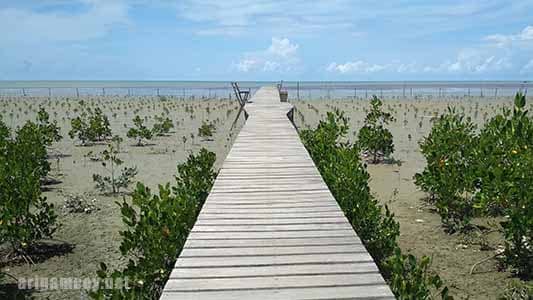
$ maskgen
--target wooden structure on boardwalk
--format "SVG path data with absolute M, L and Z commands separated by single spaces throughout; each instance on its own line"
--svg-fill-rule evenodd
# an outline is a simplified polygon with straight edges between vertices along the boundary
M 250 116 L 239 134 L 221 170 L 164 289 L 161 299 L 253 299 L 257 300 L 272 299 L 395 299 L 378 270 L 375 264 L 342 212 L 319 173 L 287 115 L 292 105 L 280 102 L 279 93 L 277 87 L 263 87 L 255 93 L 251 103 L 245 107 Z

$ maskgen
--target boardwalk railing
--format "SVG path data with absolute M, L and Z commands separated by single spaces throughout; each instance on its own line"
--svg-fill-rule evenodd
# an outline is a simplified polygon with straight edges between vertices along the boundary
M 292 108 L 290 104 L 280 102 L 279 92 L 274 86 L 259 89 L 246 107 L 249 117 L 222 166 L 221 170 L 178 259 L 162 294 L 162 299 L 368 299 L 394 299 L 393 295 L 379 272 L 378 268 L 340 209 L 299 138 L 298 134 L 286 114 Z
M 277 85 L 288 91 L 289 99 L 296 100 L 323 99 L 367 99 L 374 94 L 383 98 L 444 97 L 487 97 L 511 96 L 520 91 L 527 93 L 527 90 L 533 87 L 533 82 L 526 81 L 506 82 L 353 82 L 282 82 Z M 225 99 L 234 97 L 231 82 L 176 82 L 171 85 L 164 82 L 141 82 L 135 85 L 123 86 L 110 82 L 105 85 L 101 83 L 81 82 L 72 82 L 67 85 L 53 82 L 41 85 L 37 83 L 31 84 L 24 82 L 0 82 L 0 96 L 66 96 L 70 97 L 91 96 L 170 96 L 182 99 Z M 239 82 L 239 87 L 252 93 L 256 91 L 264 83 L 252 82 Z

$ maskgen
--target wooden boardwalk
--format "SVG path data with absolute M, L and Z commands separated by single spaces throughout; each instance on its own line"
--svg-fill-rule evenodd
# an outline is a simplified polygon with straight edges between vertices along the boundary
M 393 295 L 380 274 L 376 266 L 340 209 L 299 138 L 298 133 L 286 115 L 292 105 L 280 102 L 278 91 L 273 87 L 263 87 L 256 93 L 246 108 L 250 116 L 238 136 L 220 172 L 166 285 L 161 299 L 380 299 L 394 299 Z

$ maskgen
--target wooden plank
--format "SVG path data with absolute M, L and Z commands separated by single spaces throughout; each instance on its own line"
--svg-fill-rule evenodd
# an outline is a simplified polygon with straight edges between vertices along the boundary
M 320 217 L 344 217 L 343 213 L 339 210 L 319 211 L 314 210 L 309 212 L 292 212 L 261 214 L 256 213 L 252 212 L 244 214 L 240 213 L 221 213 L 202 211 L 199 216 L 199 219 L 264 219 L 278 219 L 282 218 L 287 219 L 289 218 L 294 219 L 314 219 Z
M 183 267 L 191 267 L 200 268 L 204 267 L 231 266 L 255 266 L 278 265 L 316 264 L 322 264 L 346 262 L 371 262 L 372 260 L 371 256 L 367 253 L 352 252 L 352 253 L 304 254 L 292 255 L 253 256 L 243 256 L 199 257 L 180 257 L 176 264 L 176 268 Z
M 354 286 L 382 284 L 382 279 L 380 273 L 370 273 L 366 274 L 355 273 L 351 274 L 328 274 L 306 275 L 281 276 L 261 277 L 222 278 L 204 279 L 171 279 L 167 285 L 168 289 L 176 292 L 187 291 L 210 291 L 215 290 L 219 291 L 230 290 L 279 288 L 277 289 L 288 288 L 327 286 L 331 287 L 338 286 Z
M 224 267 L 202 268 L 177 268 L 173 269 L 170 275 L 170 279 L 184 278 L 196 278 L 200 279 L 207 278 L 229 278 L 252 277 L 282 276 L 299 275 L 324 274 L 343 274 L 366 273 L 375 273 L 379 271 L 373 262 L 360 262 L 358 263 L 330 264 L 313 264 L 293 265 L 271 266 L 237 267 Z
M 177 261 L 163 292 L 161 299 L 394 299 L 393 295 L 380 274 L 377 267 L 342 212 L 300 140 L 297 132 L 285 115 L 291 107 L 288 103 L 280 103 L 277 90 L 272 88 L 261 88 L 252 99 L 253 103 L 245 106 L 250 116 L 235 141 Z
M 314 224 L 341 223 L 345 223 L 345 218 L 338 216 L 331 217 L 318 217 L 311 220 L 289 218 L 265 219 L 206 219 L 204 218 L 200 219 L 196 222 L 196 226 L 202 225 L 206 226 L 209 225 L 213 226 L 228 225 L 240 225 L 249 224 L 258 225 L 262 224 L 266 225 L 273 224 Z
M 183 300 L 196 299 L 194 300 L 203 299 L 229 300 L 240 299 L 252 299 L 271 300 L 304 299 L 310 300 L 327 299 L 335 299 L 339 300 L 346 299 L 368 299 L 381 300 L 396 299 L 391 294 L 390 289 L 385 285 L 361 286 L 338 286 L 327 287 L 280 289 L 264 289 L 266 290 L 253 289 L 229 291 L 189 292 L 173 292 L 169 290 L 164 292 L 161 299 L 166 300 L 176 299 Z
M 303 208 L 299 207 L 291 208 L 278 208 L 280 209 L 272 208 L 264 208 L 260 209 L 258 208 L 252 211 L 248 210 L 244 208 L 231 208 L 222 210 L 218 208 L 214 209 L 207 207 L 203 213 L 216 214 L 245 214 L 243 215 L 252 214 L 289 214 L 294 214 L 312 212 L 316 213 L 327 212 L 338 211 L 338 207 L 334 206 L 328 206 L 324 207 L 307 207 Z
M 224 202 L 211 203 L 207 206 L 206 204 L 206 209 L 211 209 L 223 211 L 227 209 L 232 209 L 236 208 L 253 210 L 258 209 L 274 208 L 276 209 L 291 208 L 305 208 L 334 207 L 338 207 L 336 203 L 332 202 L 309 201 L 295 202 L 285 202 L 277 203 L 259 202 L 259 204 L 257 199 L 255 202 L 242 202 L 222 203 Z
M 305 246 L 328 245 L 345 245 L 362 244 L 358 237 L 349 236 L 337 237 L 326 236 L 328 237 L 316 238 L 301 238 L 279 239 L 220 239 L 202 240 L 188 239 L 185 245 L 185 248 L 225 248 L 223 247 L 232 248 L 257 247 L 284 247 Z
M 287 238 L 301 238 L 310 237 L 314 238 L 327 237 L 345 237 L 349 236 L 353 237 L 355 235 L 352 230 L 348 230 L 337 230 L 293 231 L 264 232 L 222 232 L 216 233 L 191 231 L 189 235 L 189 239 L 263 239 L 268 238 L 272 239 Z
M 270 225 L 261 224 L 253 225 L 255 224 L 237 225 L 222 225 L 212 226 L 196 224 L 191 232 L 269 232 L 273 231 L 277 232 L 288 231 L 314 231 L 337 230 L 342 229 L 347 230 L 351 230 L 350 224 L 344 222 L 328 223 L 322 224 L 316 223 L 298 224 L 294 225 L 292 224 Z
M 186 248 L 180 257 L 189 257 L 210 256 L 214 257 L 221 256 L 242 256 L 263 255 L 261 256 L 270 255 L 277 255 L 300 254 L 304 253 L 311 254 L 338 253 L 357 253 L 366 252 L 366 248 L 361 244 L 355 245 L 329 245 L 301 246 L 279 247 L 255 247 L 233 248 L 206 248 L 202 249 Z

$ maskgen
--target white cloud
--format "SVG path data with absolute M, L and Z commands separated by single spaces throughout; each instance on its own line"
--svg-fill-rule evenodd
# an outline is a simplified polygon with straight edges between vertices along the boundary
M 517 19 L 530 17 L 527 12 L 533 8 L 533 2 L 529 0 L 516 0 L 504 2 L 497 0 L 484 1 L 480 0 L 466 1 L 455 0 L 449 1 L 410 1 L 407 6 L 405 1 L 391 1 L 383 2 L 371 0 L 315 0 L 311 3 L 307 0 L 181 0 L 176 2 L 178 19 L 191 22 L 199 27 L 191 26 L 194 32 L 226 35 L 228 31 L 234 34 L 250 34 L 265 33 L 271 35 L 331 33 L 338 35 L 350 36 L 354 31 L 358 36 L 362 26 L 368 26 L 369 31 L 376 31 L 375 20 L 387 20 L 376 27 L 395 32 L 396 37 L 430 36 L 438 33 L 455 31 L 463 32 L 465 28 L 481 25 L 493 24 L 499 20 L 512 16 Z
M 493 44 L 498 47 L 508 47 L 512 46 L 513 42 L 520 44 L 523 43 L 533 43 L 533 26 L 526 26 L 522 31 L 516 34 L 511 34 L 507 35 L 501 34 L 496 34 L 485 36 L 484 40 L 489 42 Z
M 414 63 L 406 64 L 400 63 L 396 68 L 396 72 L 401 73 L 414 73 L 418 71 L 419 70 L 418 66 Z
M 260 63 L 256 60 L 250 58 L 246 58 L 244 59 L 243 59 L 237 63 L 237 69 L 242 72 L 248 72 L 256 68 L 259 64 Z
M 259 51 L 245 53 L 241 59 L 235 65 L 238 71 L 244 72 L 259 71 L 267 72 L 284 71 L 288 71 L 298 64 L 300 60 L 298 54 L 299 45 L 291 42 L 288 38 L 280 38 L 272 37 L 271 44 L 267 49 Z
M 494 55 L 490 53 L 485 53 L 476 49 L 467 49 L 460 51 L 455 61 L 442 64 L 440 70 L 456 73 L 481 73 L 501 71 L 512 67 L 509 57 L 500 57 L 498 58 Z
M 402 63 L 398 61 L 394 61 L 390 63 L 371 63 L 361 60 L 354 61 L 349 61 L 343 64 L 339 64 L 334 62 L 329 64 L 326 68 L 327 71 L 332 72 L 336 72 L 341 74 L 360 73 L 369 73 L 386 72 L 384 71 L 401 74 L 415 73 L 420 71 L 424 69 L 416 63 Z
M 350 61 L 342 64 L 332 63 L 327 66 L 326 70 L 330 72 L 336 72 L 340 74 L 361 73 L 371 73 L 385 71 L 389 73 L 405 74 L 406 73 L 429 73 L 443 75 L 472 75 L 505 74 L 505 72 L 512 72 L 524 74 L 528 74 L 533 72 L 533 59 L 530 58 L 528 47 L 533 45 L 533 26 L 527 26 L 522 30 L 515 34 L 506 35 L 496 34 L 487 36 L 482 40 L 490 42 L 472 47 L 459 50 L 455 58 L 439 63 L 428 63 L 424 64 L 410 63 L 402 63 L 398 60 L 391 63 L 372 63 L 361 60 Z
M 266 0 L 262 1 L 250 0 L 206 0 L 202 1 L 194 0 L 182 0 L 177 4 L 178 18 L 196 23 L 197 27 L 193 30 L 198 34 L 223 35 L 235 35 L 260 32 L 276 35 L 282 34 L 311 33 L 328 30 L 335 30 L 343 28 L 352 28 L 353 18 L 348 12 L 350 1 L 346 0 L 315 0 L 312 5 L 303 0 L 286 1 L 280 0 Z
M 125 24 L 129 24 L 128 15 L 128 6 L 125 2 L 117 0 L 111 0 L 107 1 L 99 0 L 78 0 L 76 4 L 82 7 L 84 11 L 77 13 L 69 13 L 51 8 L 45 10 L 35 11 L 28 8 L 11 8 L 13 7 L 0 8 L 0 28 L 4 28 L 0 42 L 8 44 L 17 43 L 22 43 L 26 45 L 30 43 L 70 41 L 82 41 L 102 37 L 109 33 L 114 25 Z
M 342 74 L 351 73 L 372 73 L 381 71 L 389 69 L 390 65 L 371 64 L 361 60 L 355 61 L 349 61 L 342 64 L 338 64 L 335 62 L 330 63 L 326 69 L 327 71 L 332 72 L 337 72 Z
M 355 74 L 385 72 L 401 74 L 412 73 L 457 74 L 484 74 L 497 72 L 512 69 L 513 65 L 510 57 L 505 55 L 499 56 L 493 53 L 479 49 L 464 49 L 458 52 L 457 58 L 435 65 L 422 65 L 415 63 L 403 63 L 395 61 L 390 63 L 371 63 L 361 60 L 351 61 L 341 64 L 333 62 L 326 67 L 326 71 L 342 74 Z
M 295 44 L 291 44 L 290 40 L 286 38 L 281 39 L 273 37 L 272 39 L 272 43 L 268 49 L 268 52 L 272 54 L 272 55 L 279 56 L 284 58 L 296 56 L 295 55 L 299 47 L 299 45 Z

